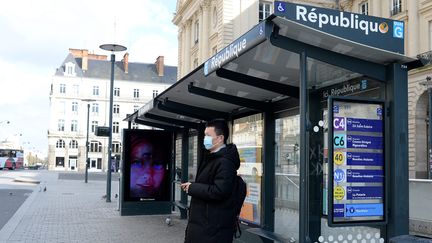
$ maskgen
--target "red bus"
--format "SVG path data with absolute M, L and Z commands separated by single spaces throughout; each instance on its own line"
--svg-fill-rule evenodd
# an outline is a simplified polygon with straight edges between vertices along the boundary
M 24 155 L 23 150 L 17 149 L 11 149 L 8 148 L 4 149 L 0 149 L 0 169 L 2 169 L 6 168 L 12 170 L 16 169 L 23 168 Z

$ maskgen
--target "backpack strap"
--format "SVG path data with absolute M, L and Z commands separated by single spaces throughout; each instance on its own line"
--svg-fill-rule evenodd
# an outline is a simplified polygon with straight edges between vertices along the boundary
M 236 238 L 236 239 L 241 237 L 242 232 L 241 231 L 239 218 L 237 215 L 235 230 L 234 234 L 234 238 Z

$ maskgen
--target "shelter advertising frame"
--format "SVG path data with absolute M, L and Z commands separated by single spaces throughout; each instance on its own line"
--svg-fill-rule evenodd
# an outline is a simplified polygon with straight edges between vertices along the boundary
M 329 227 L 385 225 L 387 221 L 387 174 L 385 124 L 385 101 L 375 99 L 329 96 L 328 101 L 328 179 L 328 223 Z
M 120 215 L 155 214 L 170 214 L 172 205 L 171 200 L 171 176 L 173 156 L 172 132 L 161 130 L 153 130 L 123 129 L 123 156 L 120 197 L 121 202 L 120 207 Z

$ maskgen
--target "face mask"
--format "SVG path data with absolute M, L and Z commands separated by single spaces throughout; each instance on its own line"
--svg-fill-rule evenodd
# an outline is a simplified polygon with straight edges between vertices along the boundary
M 204 139 L 203 143 L 204 147 L 208 150 L 213 146 L 212 141 L 212 137 L 210 136 L 205 136 Z

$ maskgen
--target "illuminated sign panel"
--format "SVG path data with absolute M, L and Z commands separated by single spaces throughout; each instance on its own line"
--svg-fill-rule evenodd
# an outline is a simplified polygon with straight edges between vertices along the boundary
M 329 226 L 371 224 L 379 224 L 385 222 L 386 218 L 385 211 L 385 160 L 384 111 L 384 103 L 380 101 L 330 97 L 329 102 L 329 169 L 329 191 L 328 195 L 329 205 Z
M 404 22 L 390 19 L 382 18 L 350 12 L 345 12 L 332 9 L 322 8 L 312 6 L 296 4 L 280 1 L 274 1 L 275 16 L 279 16 L 295 22 L 348 40 L 385 50 L 397 53 L 404 54 Z

